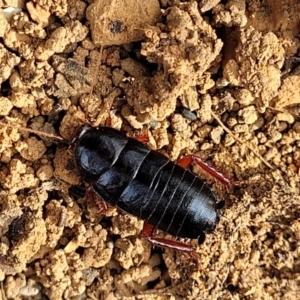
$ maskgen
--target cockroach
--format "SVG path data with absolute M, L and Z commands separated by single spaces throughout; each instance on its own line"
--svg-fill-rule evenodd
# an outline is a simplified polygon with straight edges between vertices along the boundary
M 236 184 L 194 155 L 185 156 L 176 163 L 172 162 L 165 156 L 157 151 L 151 150 L 147 145 L 136 139 L 128 137 L 122 132 L 110 127 L 104 127 L 94 128 L 86 124 L 79 128 L 71 142 L 71 147 L 73 148 L 75 165 L 78 172 L 82 179 L 100 199 L 100 206 L 103 212 L 107 209 L 107 205 L 116 207 L 127 213 L 144 220 L 143 235 L 148 241 L 157 246 L 165 247 L 189 253 L 192 257 L 198 260 L 198 255 L 191 245 L 178 241 L 153 236 L 153 230 L 157 228 L 177 238 L 198 239 L 199 245 L 203 242 L 206 234 L 213 233 L 220 219 L 219 211 L 223 202 L 219 202 L 209 186 L 189 170 L 189 166 L 194 162 L 211 175 L 225 185 Z M 27 131 L 40 134 L 32 130 Z
M 220 219 L 219 209 L 222 205 L 222 201 L 218 202 L 216 197 L 209 186 L 188 169 L 191 163 L 195 162 L 206 171 L 223 184 L 228 185 L 235 182 L 231 181 L 204 162 L 198 156 L 188 155 L 175 163 L 159 152 L 152 150 L 145 144 L 135 139 L 128 137 L 123 133 L 115 129 L 108 127 L 93 128 L 88 125 L 83 125 L 76 134 L 71 143 L 73 147 L 75 164 L 79 174 L 84 181 L 89 184 L 95 193 L 105 202 L 101 206 L 105 211 L 106 204 L 117 207 L 123 211 L 144 220 L 143 235 L 148 241 L 157 246 L 167 247 L 188 253 L 198 260 L 198 255 L 192 246 L 178 241 L 155 237 L 152 232 L 157 228 L 177 238 L 198 239 L 199 243 L 203 242 L 206 234 L 214 231 Z

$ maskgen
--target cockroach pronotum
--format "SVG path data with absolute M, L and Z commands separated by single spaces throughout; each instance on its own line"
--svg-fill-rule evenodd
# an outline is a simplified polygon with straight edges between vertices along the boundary
M 191 245 L 178 241 L 153 236 L 153 230 L 157 228 L 177 238 L 198 239 L 199 244 L 203 242 L 206 234 L 214 231 L 220 219 L 219 209 L 223 201 L 218 202 L 216 197 L 209 186 L 205 182 L 189 171 L 189 166 L 194 162 L 211 175 L 225 185 L 235 184 L 196 156 L 190 155 L 184 157 L 175 163 L 159 152 L 152 150 L 146 145 L 138 140 L 128 137 L 123 133 L 110 127 L 104 127 L 94 128 L 89 125 L 82 125 L 70 143 L 73 148 L 75 165 L 80 176 L 101 199 L 100 203 L 103 210 L 107 209 L 107 205 L 115 206 L 127 213 L 144 220 L 143 235 L 148 241 L 157 246 L 167 247 L 188 253 L 194 258 L 198 260 L 198 255 Z M 27 130 L 42 135 L 43 133 Z

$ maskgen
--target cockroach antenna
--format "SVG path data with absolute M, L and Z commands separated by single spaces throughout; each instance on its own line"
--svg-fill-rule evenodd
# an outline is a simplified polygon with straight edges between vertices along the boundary
M 1 121 L 0 120 L 0 125 L 4 127 L 17 128 L 18 131 L 23 132 L 33 133 L 41 137 L 48 137 L 48 138 L 56 140 L 61 142 L 65 142 L 65 139 L 56 135 L 49 133 L 44 132 L 22 127 L 18 124 L 13 124 L 5 123 Z

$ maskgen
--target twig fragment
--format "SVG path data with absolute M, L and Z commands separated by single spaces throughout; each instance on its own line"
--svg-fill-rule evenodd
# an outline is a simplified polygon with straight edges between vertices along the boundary
M 245 144 L 245 146 L 255 154 L 263 163 L 271 169 L 273 169 L 272 165 L 265 160 L 254 148 L 249 145 L 248 145 L 234 134 L 233 133 L 230 129 L 227 128 L 216 114 L 212 111 L 211 110 L 211 114 L 214 118 L 225 131 L 230 135 L 237 141 L 242 144 Z
M 0 121 L 0 125 L 4 127 L 15 128 L 17 128 L 20 132 L 22 131 L 30 133 L 33 133 L 42 137 L 48 137 L 48 138 L 57 140 L 63 142 L 65 142 L 65 139 L 59 136 L 53 134 L 40 131 L 32 130 L 34 129 L 24 128 L 19 125 L 20 124 L 11 123 L 13 124 L 5 123 Z

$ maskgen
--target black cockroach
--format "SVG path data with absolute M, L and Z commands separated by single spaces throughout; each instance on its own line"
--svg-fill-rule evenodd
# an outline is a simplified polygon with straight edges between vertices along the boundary
M 194 250 L 192 246 L 178 241 L 155 237 L 153 235 L 153 230 L 157 228 L 176 237 L 194 239 L 198 239 L 199 243 L 203 242 L 206 234 L 214 231 L 220 219 L 218 210 L 221 206 L 211 189 L 205 182 L 189 171 L 189 166 L 194 162 L 211 175 L 225 185 L 235 184 L 196 156 L 192 155 L 185 156 L 175 164 L 162 154 L 151 149 L 139 140 L 127 137 L 124 133 L 110 127 L 93 128 L 89 125 L 84 125 L 79 128 L 71 142 L 73 148 L 75 165 L 80 176 L 102 200 L 100 202 L 102 210 L 106 210 L 108 205 L 117 207 L 125 212 L 144 220 L 143 235 L 148 241 L 158 246 L 167 247 L 188 253 L 198 260 L 198 255 Z M 42 135 L 42 133 L 27 129 L 27 131 Z
M 157 228 L 176 237 L 194 239 L 198 239 L 200 244 L 204 239 L 206 234 L 214 231 L 220 219 L 218 210 L 222 201 L 218 203 L 216 197 L 209 186 L 202 180 L 188 170 L 189 166 L 193 161 L 222 183 L 226 185 L 233 183 L 224 176 L 202 161 L 199 157 L 191 155 L 186 156 L 180 160 L 176 164 L 160 153 L 151 149 L 140 141 L 128 137 L 118 130 L 108 127 L 93 128 L 88 125 L 83 125 L 76 134 L 72 142 L 76 167 L 82 179 L 91 186 L 94 191 L 104 202 L 101 206 L 105 210 L 106 204 L 117 207 L 125 212 L 144 220 L 143 234 L 146 239 L 155 245 L 166 247 L 190 253 L 192 257 L 198 259 L 198 255 L 191 246 L 181 242 L 156 237 L 152 235 L 154 229 Z

